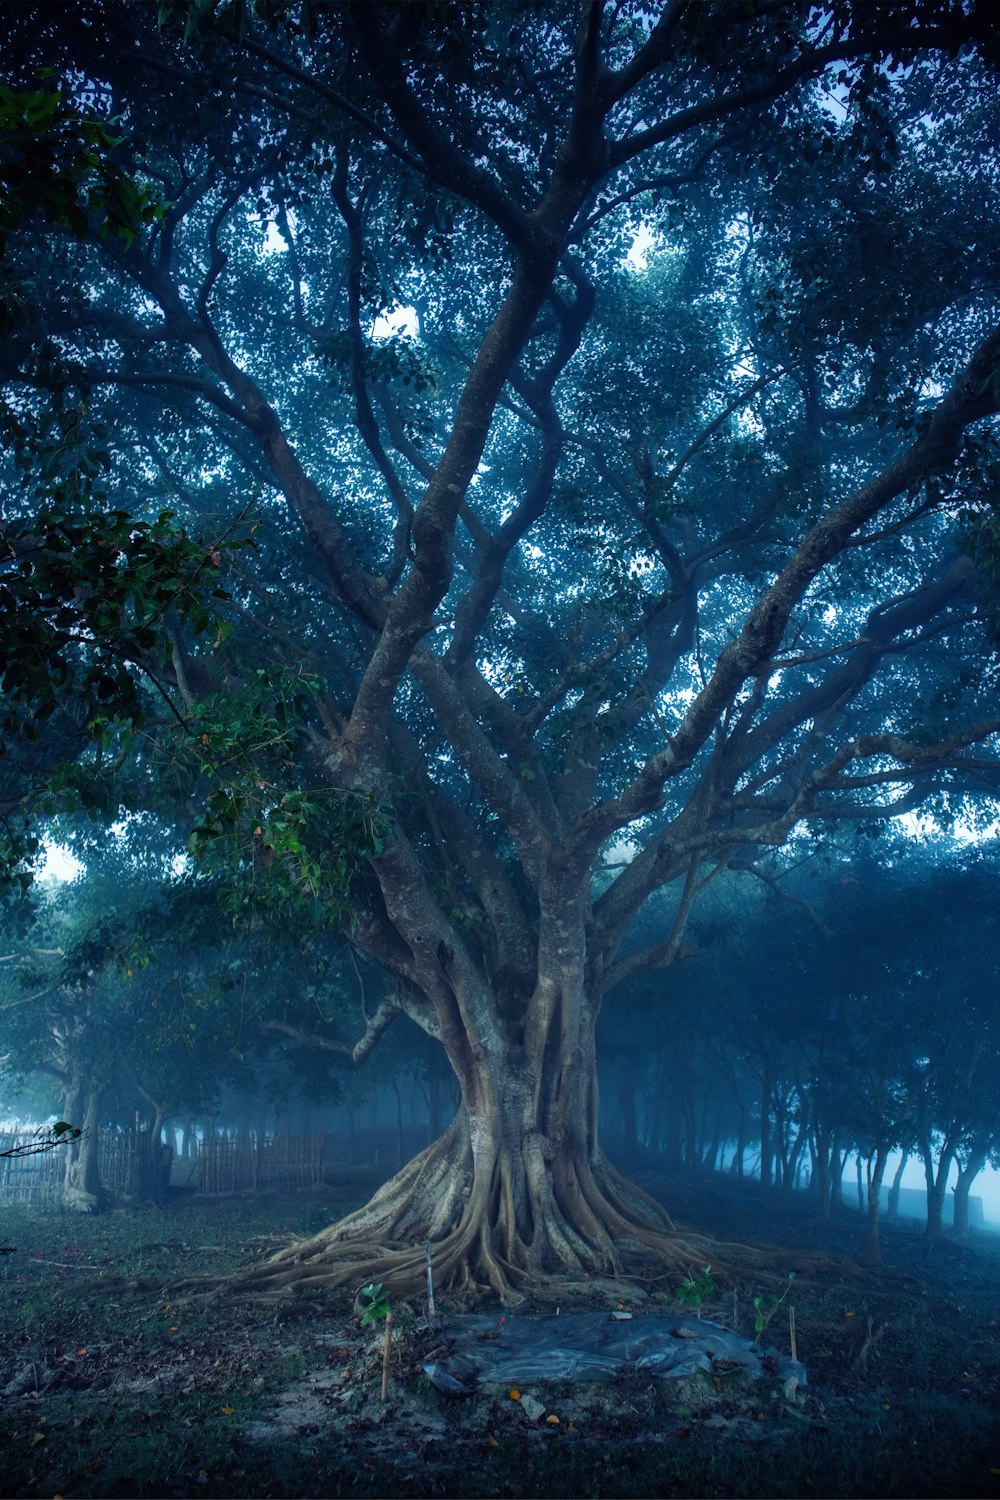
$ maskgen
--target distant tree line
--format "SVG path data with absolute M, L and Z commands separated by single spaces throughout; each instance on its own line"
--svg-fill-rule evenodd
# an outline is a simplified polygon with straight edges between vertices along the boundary
M 742 890 L 718 888 L 692 933 L 696 945 L 675 973 L 669 996 L 646 980 L 629 993 L 630 1024 L 609 1026 L 601 1035 L 606 1121 L 629 1153 L 660 1152 L 671 1165 L 722 1168 L 787 1192 L 808 1182 L 821 1220 L 837 1211 L 848 1160 L 860 1158 L 867 1222 L 866 1255 L 879 1259 L 879 1201 L 883 1183 L 898 1193 L 903 1164 L 912 1157 L 922 1165 L 927 1188 L 927 1234 L 941 1238 L 948 1180 L 955 1173 L 953 1226 L 957 1235 L 969 1232 L 969 1190 L 986 1164 L 1000 1164 L 1000 1024 L 995 1000 L 1000 972 L 996 854 L 991 845 L 942 859 L 941 850 L 887 849 L 884 860 L 857 855 L 808 859 L 755 902 Z M 884 1178 L 889 1157 L 901 1153 L 892 1183 Z

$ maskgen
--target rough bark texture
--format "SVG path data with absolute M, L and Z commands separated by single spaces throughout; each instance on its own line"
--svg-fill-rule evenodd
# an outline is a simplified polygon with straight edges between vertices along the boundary
M 100 1179 L 98 1156 L 100 1109 L 100 1095 L 93 1091 L 88 1098 L 80 1136 L 67 1145 L 62 1197 L 65 1206 L 80 1212 L 96 1212 L 106 1206 L 107 1196 Z M 82 1086 L 72 1091 L 79 1100 L 83 1094 Z
M 665 1210 L 613 1167 L 599 1145 L 592 1029 L 568 1028 L 556 1005 L 548 1039 L 536 1064 L 522 1049 L 497 1047 L 466 1063 L 460 1074 L 463 1102 L 446 1133 L 382 1187 L 366 1206 L 310 1239 L 284 1250 L 239 1278 L 243 1289 L 302 1295 L 358 1284 L 370 1271 L 394 1296 L 418 1293 L 425 1277 L 425 1242 L 432 1241 L 435 1282 L 455 1293 L 489 1291 L 506 1301 L 519 1299 L 529 1286 L 536 1292 L 551 1278 L 586 1280 L 591 1277 L 664 1272 L 664 1263 L 683 1266 L 699 1263 L 704 1252 L 680 1241 Z

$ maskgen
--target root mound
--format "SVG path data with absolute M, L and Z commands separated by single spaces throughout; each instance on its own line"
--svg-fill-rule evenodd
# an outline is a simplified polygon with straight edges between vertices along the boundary
M 508 1306 L 565 1293 L 568 1282 L 584 1286 L 604 1277 L 646 1286 L 666 1281 L 709 1261 L 717 1267 L 719 1247 L 698 1236 L 680 1234 L 661 1204 L 625 1177 L 599 1152 L 592 1161 L 569 1153 L 547 1157 L 532 1140 L 515 1151 L 499 1148 L 473 1153 L 466 1122 L 458 1115 L 444 1135 L 383 1185 L 365 1206 L 309 1238 L 297 1242 L 228 1279 L 220 1291 L 256 1297 L 310 1300 L 377 1280 L 394 1300 L 425 1295 L 427 1284 L 427 1246 L 430 1242 L 434 1293 L 464 1304 L 492 1295 Z

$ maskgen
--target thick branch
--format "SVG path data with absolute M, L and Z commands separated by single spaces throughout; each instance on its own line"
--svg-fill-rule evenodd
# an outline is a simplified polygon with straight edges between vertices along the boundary
M 371 75 L 383 98 L 409 143 L 419 155 L 425 172 L 447 189 L 482 209 L 520 251 L 529 250 L 533 239 L 531 221 L 511 200 L 491 176 L 473 164 L 431 120 L 409 84 L 396 48 L 379 23 L 379 9 L 370 5 L 351 6 L 350 17 Z
M 263 1021 L 264 1029 L 280 1033 L 306 1046 L 334 1052 L 350 1059 L 355 1066 L 359 1066 L 365 1062 L 381 1037 L 403 1012 L 398 996 L 394 992 L 384 996 L 375 1012 L 369 1019 L 364 1034 L 353 1046 L 337 1038 L 314 1033 L 280 1020 L 274 1019 Z
M 713 673 L 688 710 L 669 747 L 651 757 L 628 789 L 617 799 L 591 810 L 581 821 L 579 836 L 596 849 L 612 832 L 660 805 L 665 781 L 688 767 L 711 733 L 722 712 L 748 678 L 775 654 L 793 610 L 818 572 L 842 550 L 851 536 L 899 495 L 954 458 L 966 426 L 997 411 L 991 376 L 1000 354 L 1000 329 L 994 330 L 979 346 L 968 366 L 930 416 L 924 433 L 893 463 L 815 523 L 773 583 L 755 605 L 738 637 L 721 651 Z

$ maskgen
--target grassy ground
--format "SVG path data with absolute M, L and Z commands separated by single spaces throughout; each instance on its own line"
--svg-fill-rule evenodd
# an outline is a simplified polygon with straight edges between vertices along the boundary
M 57 1212 L 3 1210 L 1 1239 L 16 1250 L 0 1258 L 0 1494 L 7 1496 L 587 1496 L 1000 1496 L 1000 1242 L 982 1234 L 971 1249 L 947 1246 L 928 1254 L 919 1234 L 889 1232 L 885 1269 L 872 1275 L 852 1259 L 861 1234 L 852 1219 L 832 1232 L 812 1224 L 802 1204 L 781 1218 L 774 1205 L 711 1180 L 644 1178 L 685 1221 L 712 1235 L 774 1245 L 774 1265 L 799 1272 L 793 1287 L 799 1357 L 809 1370 L 809 1387 L 791 1392 L 773 1380 L 747 1388 L 725 1373 L 679 1381 L 627 1378 L 608 1385 L 534 1386 L 515 1401 L 507 1390 L 483 1388 L 471 1398 L 446 1398 L 431 1387 L 419 1367 L 442 1337 L 401 1316 L 387 1406 L 379 1400 L 380 1357 L 373 1335 L 353 1321 L 346 1304 L 296 1314 L 262 1305 L 171 1299 L 168 1278 L 223 1273 L 364 1201 L 375 1180 L 352 1171 L 321 1194 L 207 1203 L 188 1197 L 166 1206 L 89 1218 Z M 851 1369 L 852 1354 L 869 1315 L 886 1329 L 863 1370 Z M 726 1285 L 705 1304 L 705 1315 L 732 1324 L 735 1294 Z M 736 1286 L 735 1316 L 752 1337 L 753 1294 L 768 1286 Z M 788 1349 L 787 1302 L 767 1331 L 777 1346 Z M 809 1249 L 822 1244 L 839 1252 L 841 1260 L 818 1266 Z M 530 1393 L 545 1410 L 530 1421 Z

